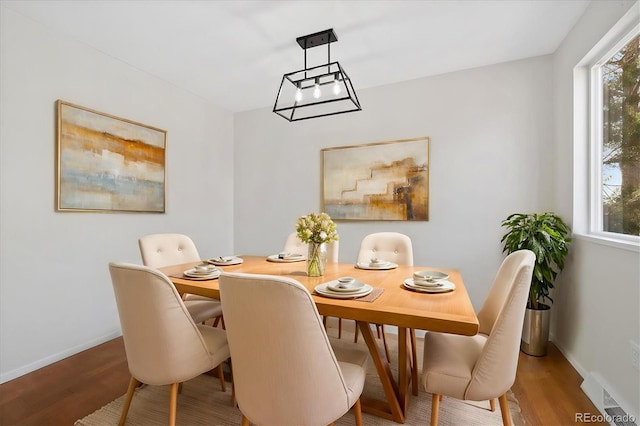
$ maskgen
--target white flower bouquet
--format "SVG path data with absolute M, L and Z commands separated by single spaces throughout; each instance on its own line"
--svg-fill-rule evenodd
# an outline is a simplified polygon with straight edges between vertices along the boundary
M 308 215 L 300 217 L 297 222 L 296 230 L 298 238 L 305 243 L 315 243 L 319 244 L 328 242 L 338 240 L 338 235 L 336 231 L 336 225 L 330 217 L 330 216 L 323 212 L 319 214 L 311 213 Z
M 309 250 L 307 260 L 307 271 L 308 275 L 314 277 L 324 275 L 326 260 L 326 247 L 325 243 L 332 241 L 338 240 L 335 222 L 324 212 L 317 215 L 314 213 L 300 217 L 297 222 L 296 231 L 298 238 L 303 242 L 309 244 Z

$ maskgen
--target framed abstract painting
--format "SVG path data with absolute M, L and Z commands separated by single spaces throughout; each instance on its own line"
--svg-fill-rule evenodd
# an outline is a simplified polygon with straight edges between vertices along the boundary
M 429 200 L 429 150 L 430 140 L 427 136 L 419 138 L 367 144 L 363 145 L 328 148 L 322 150 L 323 194 L 323 209 L 332 219 L 341 220 L 427 221 Z
M 57 164 L 56 207 L 58 211 L 130 212 L 165 213 L 165 167 L 166 131 L 58 100 L 57 105 Z

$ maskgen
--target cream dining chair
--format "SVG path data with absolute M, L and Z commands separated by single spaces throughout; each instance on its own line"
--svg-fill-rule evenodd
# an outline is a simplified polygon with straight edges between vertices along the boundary
M 327 425 L 342 417 L 353 407 L 356 425 L 362 425 L 360 398 L 365 378 L 365 365 L 369 354 L 359 350 L 340 351 L 332 348 L 312 297 L 308 290 L 297 281 L 286 277 L 237 273 L 222 273 L 219 282 L 230 352 L 233 357 L 235 396 L 242 415 L 242 424 L 269 425 Z
M 142 259 L 144 265 L 154 268 L 158 268 L 170 265 L 201 261 L 201 259 L 195 244 L 191 238 L 183 234 L 167 233 L 162 234 L 153 234 L 141 237 L 138 242 Z M 215 318 L 214 327 L 222 318 L 222 307 L 220 301 L 202 296 L 190 294 L 184 294 L 183 300 L 187 309 L 190 313 L 196 323 L 201 323 L 211 318 Z
M 380 232 L 367 235 L 362 239 L 357 258 L 357 263 L 369 264 L 371 259 L 375 258 L 395 263 L 399 265 L 414 266 L 412 240 L 406 235 L 395 232 Z M 390 356 L 385 334 L 384 333 L 384 325 L 378 323 L 377 327 L 378 337 L 382 337 L 387 360 L 390 361 Z M 410 330 L 412 349 L 412 367 L 415 371 L 414 377 L 417 377 L 417 373 L 415 343 L 415 334 L 414 330 Z M 358 330 L 356 326 L 354 338 L 354 342 L 358 342 Z
M 282 252 L 289 253 L 301 254 L 306 257 L 308 254 L 308 244 L 303 242 L 297 237 L 297 232 L 292 232 L 294 233 L 289 234 L 286 241 Z M 337 263 L 339 254 L 339 241 L 337 240 L 331 242 L 327 244 L 327 263 Z
M 413 251 L 411 239 L 406 235 L 395 232 L 379 232 L 366 235 L 361 242 L 357 260 L 358 263 L 364 263 L 368 264 L 372 258 L 375 258 L 395 263 L 399 265 L 404 265 L 413 266 Z
M 169 425 L 175 425 L 177 406 L 177 397 L 180 384 L 217 367 L 223 389 L 225 391 L 221 365 L 230 355 L 229 348 L 224 330 L 202 325 L 196 325 L 171 281 L 163 273 L 145 266 L 111 262 L 109 266 L 123 337 L 128 366 L 132 377 L 127 392 L 119 424 L 124 426 L 134 392 L 140 382 L 150 385 L 171 385 L 169 403 Z
M 474 336 L 465 336 L 427 331 L 424 342 L 422 381 L 425 391 L 432 393 L 431 426 L 437 425 L 438 419 L 439 403 L 443 395 L 462 400 L 484 401 L 489 399 L 493 411 L 493 399 L 498 398 L 504 425 L 511 425 L 511 421 L 506 394 L 515 381 L 521 335 L 529 288 L 536 259 L 534 253 L 528 250 L 519 250 L 507 256 L 499 269 L 491 289 L 478 315 L 479 325 L 479 333 Z

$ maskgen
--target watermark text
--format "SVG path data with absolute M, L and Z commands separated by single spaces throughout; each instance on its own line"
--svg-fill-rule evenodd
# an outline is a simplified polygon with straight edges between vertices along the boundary
M 585 413 L 575 413 L 574 421 L 577 423 L 600 423 L 604 422 L 609 423 L 636 423 L 636 418 L 633 416 L 628 414 L 620 415 L 601 414 Z

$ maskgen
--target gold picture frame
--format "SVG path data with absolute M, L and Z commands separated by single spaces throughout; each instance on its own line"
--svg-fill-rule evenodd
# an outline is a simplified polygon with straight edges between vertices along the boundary
M 56 176 L 56 211 L 165 213 L 165 181 L 166 131 L 62 101 L 57 100 L 57 153 Z
M 428 221 L 429 193 L 430 137 L 418 138 L 322 149 L 322 209 L 334 220 L 403 221 Z

